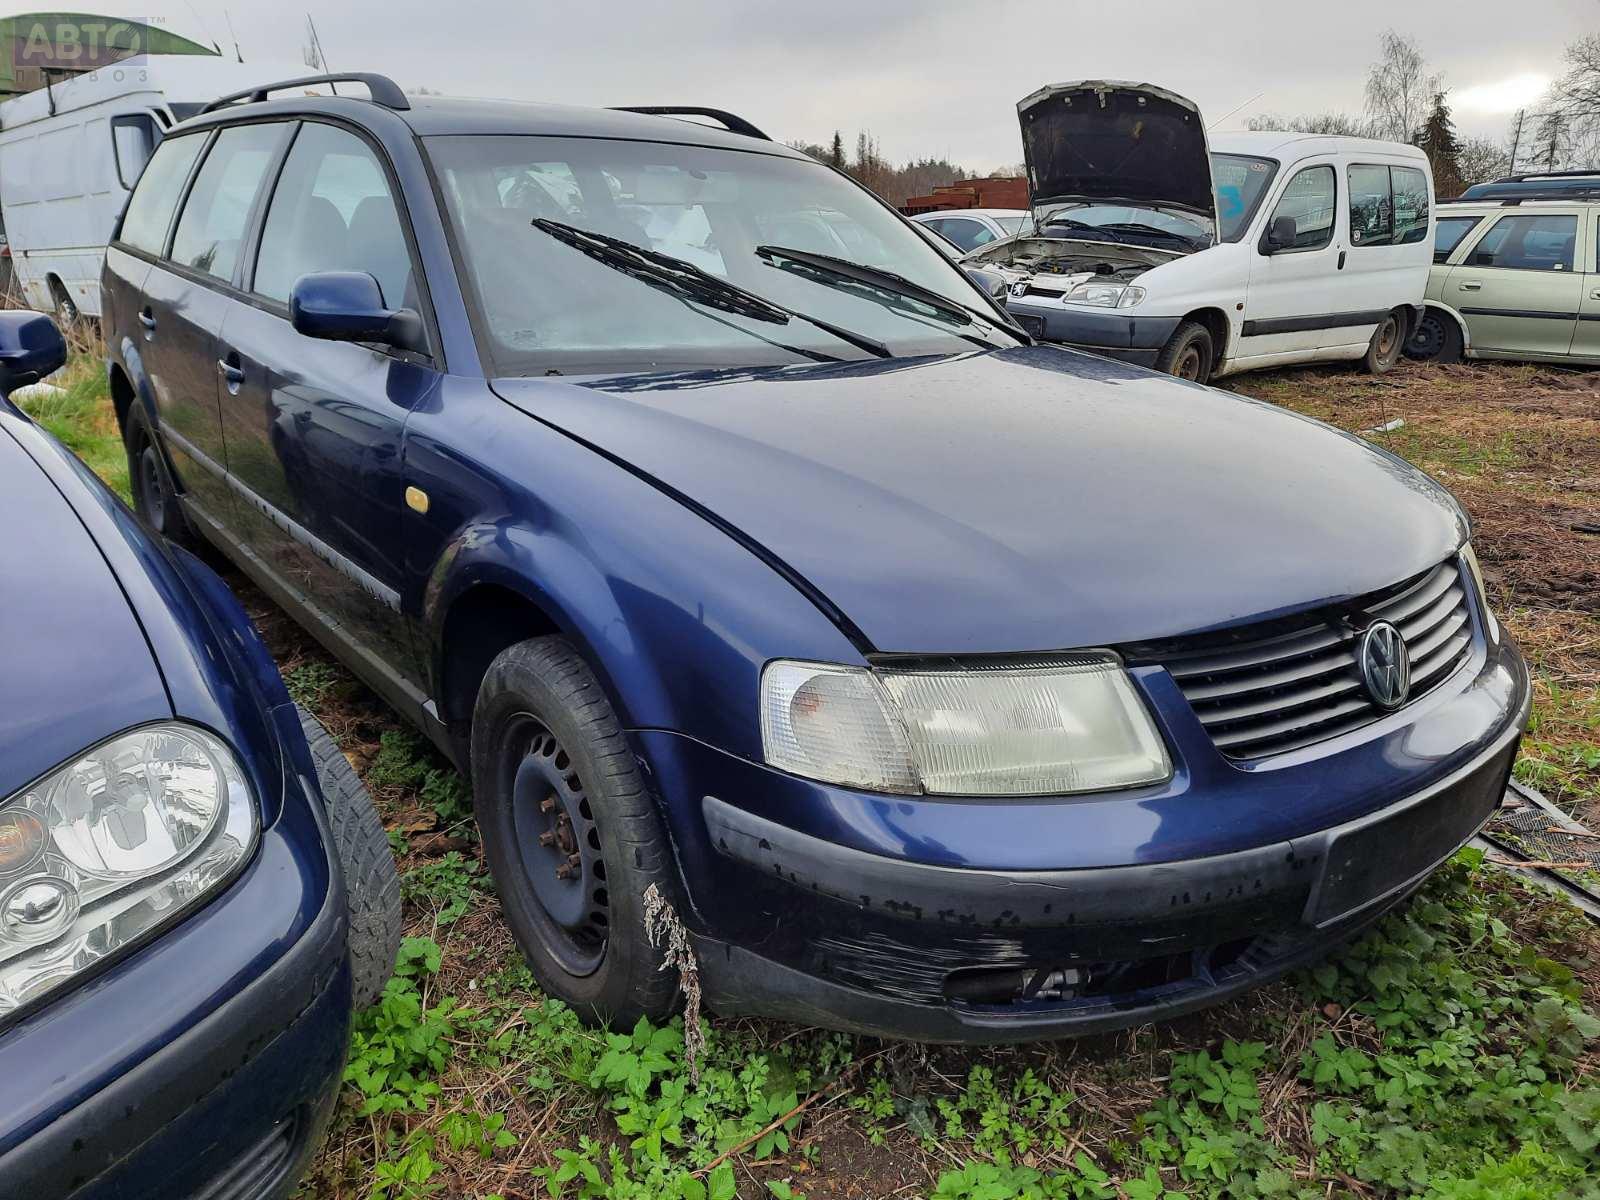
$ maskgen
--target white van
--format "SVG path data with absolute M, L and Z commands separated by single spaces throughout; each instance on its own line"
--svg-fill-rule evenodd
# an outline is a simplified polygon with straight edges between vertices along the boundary
M 1034 221 L 1022 235 L 968 254 L 961 264 L 987 269 L 1007 281 L 1007 308 L 1023 327 L 1038 336 L 1201 381 L 1251 369 L 1325 360 L 1362 360 L 1370 371 L 1392 368 L 1421 310 L 1432 260 L 1432 183 L 1428 160 L 1415 146 L 1366 139 L 1273 132 L 1223 133 L 1209 142 L 1198 109 L 1190 100 L 1147 84 L 1093 81 L 1048 86 L 1018 103 Z
M 0 203 L 16 281 L 29 307 L 55 311 L 62 319 L 99 315 L 99 272 L 109 235 L 144 164 L 165 131 L 220 95 L 309 71 L 280 63 L 243 64 L 218 57 L 187 55 L 140 55 L 0 103 Z

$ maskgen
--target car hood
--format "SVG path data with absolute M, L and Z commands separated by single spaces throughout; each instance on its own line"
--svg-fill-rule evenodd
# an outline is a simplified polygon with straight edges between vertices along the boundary
M 164 683 L 144 634 L 114 574 L 72 507 L 14 437 L 0 426 L 0 509 L 8 517 L 0 537 L 0 802 L 45 772 L 119 730 L 172 714 Z
M 1176 208 L 1203 216 L 1215 224 L 1216 216 L 1206 132 L 1197 105 L 1184 97 L 1149 84 L 1112 81 L 1081 81 L 1047 86 L 1024 98 L 1017 106 L 1032 207 L 1037 217 L 1049 206 L 1078 201 Z
M 1031 651 L 1130 642 L 1214 628 L 1360 595 L 1398 582 L 1446 558 L 1465 535 L 1459 508 L 1442 486 L 1360 439 L 1273 406 L 1061 348 L 1034 346 L 959 356 L 761 370 L 658 374 L 577 383 L 539 378 L 495 381 L 504 398 L 708 511 L 822 592 L 877 650 L 914 653 Z

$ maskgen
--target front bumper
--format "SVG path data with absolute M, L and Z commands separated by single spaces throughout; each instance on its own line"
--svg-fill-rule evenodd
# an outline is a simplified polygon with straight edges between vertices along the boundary
M 696 821 L 673 823 L 689 888 L 705 995 L 719 1012 L 768 1015 L 867 1033 L 941 1041 L 1010 1041 L 1091 1033 L 1176 1016 L 1217 1002 L 1320 957 L 1397 903 L 1473 835 L 1499 802 L 1526 721 L 1529 699 L 1527 672 L 1513 647 L 1481 647 L 1449 684 L 1370 729 L 1285 758 L 1272 769 L 1243 769 L 1221 762 L 1203 730 L 1188 728 L 1164 672 L 1136 675 L 1163 719 L 1180 766 L 1172 783 L 1149 794 L 996 803 L 862 798 L 753 767 L 741 768 L 659 734 L 646 738 L 658 785 L 668 798 L 694 795 Z M 997 999 L 985 981 L 1034 979 L 1055 968 L 1081 973 L 1072 986 L 1043 994 L 1019 983 Z
M 1067 307 L 1055 302 L 1040 302 L 1028 297 L 1007 297 L 1007 311 L 1032 336 L 1151 368 L 1180 323 L 1181 317 L 1133 315 L 1124 310 L 1089 311 L 1079 307 Z
M 263 831 L 257 852 L 238 879 L 216 899 L 133 954 L 0 1034 L 0 1192 L 7 1196 L 164 1200 L 175 1196 L 276 1200 L 289 1194 L 320 1140 L 340 1085 L 351 1017 L 346 905 L 342 885 L 326 854 L 327 831 L 320 801 L 305 795 L 287 797 L 279 819 Z M 290 774 L 285 790 L 304 791 Z

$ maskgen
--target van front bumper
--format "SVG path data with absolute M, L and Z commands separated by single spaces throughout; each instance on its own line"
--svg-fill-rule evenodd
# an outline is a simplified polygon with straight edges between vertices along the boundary
M 1007 297 L 1007 310 L 1030 335 L 1150 368 L 1181 322 L 1181 317 L 1133 315 L 1123 310 L 1087 310 L 1081 307 L 1069 307 L 1053 302 L 1037 302 L 1027 297 Z

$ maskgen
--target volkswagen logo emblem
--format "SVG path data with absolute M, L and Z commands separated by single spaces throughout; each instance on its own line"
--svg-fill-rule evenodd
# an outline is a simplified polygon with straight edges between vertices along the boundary
M 1369 625 L 1360 638 L 1357 654 L 1358 668 L 1366 691 L 1375 704 L 1384 709 L 1397 708 L 1407 700 L 1410 688 L 1410 665 L 1409 654 L 1402 636 L 1394 625 L 1380 620 Z

